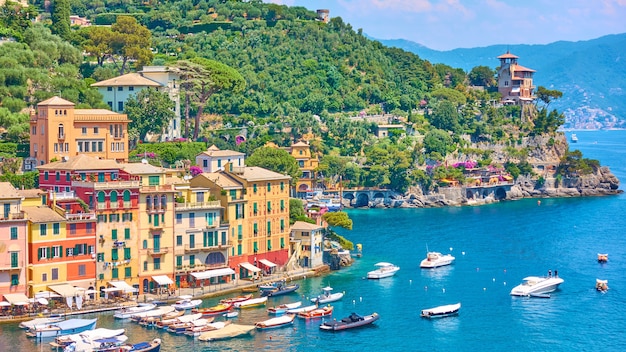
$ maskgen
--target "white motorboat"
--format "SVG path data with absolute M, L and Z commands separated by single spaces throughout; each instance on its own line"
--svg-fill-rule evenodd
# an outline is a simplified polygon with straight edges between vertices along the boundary
M 319 305 L 320 304 L 324 304 L 336 301 L 341 299 L 344 295 L 342 292 L 332 293 L 332 288 L 328 286 L 322 289 L 322 294 L 317 296 L 318 297 L 311 298 L 311 301 Z
M 425 259 L 421 261 L 420 266 L 422 268 L 435 268 L 452 264 L 455 259 L 455 257 L 449 254 L 444 255 L 438 252 L 428 252 Z
M 572 143 L 576 143 L 578 142 L 578 138 L 576 134 L 574 133 L 572 133 L 571 136 L 571 141 Z
M 523 283 L 515 287 L 511 290 L 510 295 L 515 296 L 527 296 L 527 297 L 544 295 L 548 293 L 552 292 L 556 290 L 560 284 L 564 282 L 563 278 L 550 276 L 546 277 L 531 276 L 523 279 Z
M 38 326 L 29 330 L 26 336 L 40 338 L 62 336 L 62 335 L 77 334 L 86 331 L 95 329 L 97 318 L 93 319 L 70 319 L 54 323 L 47 326 Z
M 179 296 L 180 300 L 176 301 L 172 306 L 177 310 L 190 310 L 199 306 L 203 303 L 201 299 L 197 299 L 193 300 L 193 297 L 189 295 L 185 295 L 183 296 Z
M 44 326 L 49 325 L 52 323 L 58 322 L 64 319 L 64 317 L 59 315 L 55 315 L 57 316 L 52 316 L 44 318 L 38 318 L 28 321 L 23 322 L 19 324 L 19 327 L 23 329 L 29 329 L 34 328 L 38 326 Z
M 390 263 L 386 262 L 375 263 L 376 268 L 378 269 L 368 272 L 367 277 L 369 279 L 379 279 L 389 277 L 395 275 L 396 272 L 400 270 L 400 267 Z
M 604 293 L 604 292 L 608 291 L 609 287 L 608 286 L 608 280 L 606 280 L 596 279 L 596 290 Z
M 243 301 L 234 303 L 234 307 L 240 309 L 256 307 L 260 306 L 265 305 L 268 299 L 268 297 L 264 296 L 266 297 L 253 298 Z
M 286 313 L 292 313 L 297 314 L 303 312 L 309 312 L 318 308 L 318 306 L 316 305 L 312 305 L 308 306 L 295 308 L 287 309 Z
M 131 316 L 131 320 L 138 322 L 143 319 L 145 318 L 156 317 L 161 317 L 165 315 L 172 312 L 176 309 L 172 306 L 163 306 L 158 308 L 148 311 L 138 313 Z
M 457 315 L 461 307 L 461 303 L 457 303 L 455 304 L 445 305 L 423 310 L 421 312 L 421 317 L 433 319 L 431 318 L 438 318 L 450 316 Z
M 150 303 L 142 303 L 137 306 L 129 307 L 125 307 L 118 310 L 114 312 L 114 318 L 121 319 L 128 319 L 133 315 L 139 313 L 151 310 L 156 308 L 156 304 Z
M 125 333 L 125 329 L 119 329 L 97 328 L 97 329 L 85 331 L 77 334 L 65 335 L 56 337 L 54 342 L 49 343 L 54 347 L 66 346 L 74 342 L 82 341 L 89 342 L 96 340 L 102 339 L 106 339 L 115 337 L 123 335 Z

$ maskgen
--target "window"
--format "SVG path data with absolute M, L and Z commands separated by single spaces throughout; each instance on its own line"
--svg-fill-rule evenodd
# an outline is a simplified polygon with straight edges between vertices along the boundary
M 15 286 L 19 285 L 19 275 L 17 274 L 12 274 L 11 277 L 11 286 Z
M 215 214 L 213 213 L 207 213 L 206 216 L 207 225 L 210 226 L 212 226 L 214 222 Z
M 47 277 L 48 277 L 47 273 L 42 273 L 42 282 L 46 282 L 47 281 Z
M 60 224 L 58 223 L 53 223 L 53 234 L 56 235 L 60 234 Z
M 256 236 L 258 233 L 258 224 L 255 222 L 253 225 L 253 234 Z
M 267 221 L 267 234 L 268 236 L 271 235 L 271 221 Z
M 67 248 L 66 251 L 66 257 L 70 257 L 74 256 L 74 248 Z
M 89 234 L 93 232 L 93 224 L 91 223 L 87 223 L 86 226 L 86 232 Z
M 242 235 L 242 226 L 241 224 L 237 226 L 238 238 L 238 239 L 242 239 L 243 238 Z
M 285 231 L 285 223 L 284 219 L 280 219 L 280 228 L 281 232 Z
M 93 129 L 93 133 L 97 135 L 98 133 L 99 135 L 99 127 L 94 127 Z
M 191 228 L 195 227 L 195 213 L 189 213 L 189 227 L 191 227 Z
M 122 86 L 118 86 L 120 87 L 117 87 L 117 91 L 123 91 L 123 87 Z
M 270 212 L 271 212 L 272 208 L 271 210 L 271 201 L 268 201 L 267 204 L 267 211 Z
M 271 245 L 271 241 L 269 238 L 267 241 L 267 249 L 270 250 L 271 250 L 272 246 Z
M 268 182 L 267 185 L 267 191 L 270 192 L 271 190 L 271 183 Z
M 242 245 L 240 244 L 238 244 L 237 249 L 237 255 L 242 255 Z
M 70 234 L 74 235 L 75 233 L 76 235 L 76 224 L 70 224 Z
M 195 248 L 195 234 L 190 234 L 189 237 L 189 247 L 191 248 Z
M 112 278 L 114 279 L 118 279 L 119 277 L 119 269 L 117 268 L 112 268 Z
M 47 224 L 40 224 L 40 236 L 46 236 L 47 234 Z
M 284 191 L 284 183 L 282 180 L 280 183 L 280 190 L 283 191 Z
M 159 185 L 159 176 L 149 176 L 149 184 L 150 186 L 154 186 Z
M 82 135 L 87 135 L 87 129 L 86 127 L 82 127 L 81 130 Z
M 182 224 L 182 214 L 178 213 L 176 215 L 176 224 Z
M 125 228 L 124 231 L 124 238 L 125 240 L 129 240 L 131 238 L 130 233 L 130 228 Z
M 107 91 L 113 91 L 113 87 L 109 87 L 111 86 L 107 87 Z
M 190 267 L 194 267 L 195 265 L 195 255 L 190 255 L 189 258 L 189 265 Z
M 11 268 L 15 268 L 19 267 L 19 252 L 10 252 Z
M 143 270 L 146 271 L 148 270 L 148 263 L 149 262 L 145 261 L 143 263 Z
M 256 202 L 254 202 L 253 205 L 253 214 L 256 215 L 257 215 L 258 211 L 258 206 Z
M 10 239 L 13 240 L 17 240 L 18 238 L 18 228 L 16 227 L 11 227 L 10 232 Z
M 221 159 L 218 159 L 217 162 L 217 167 L 220 168 L 221 166 Z
M 183 257 L 184 256 L 176 256 L 176 267 L 178 268 L 182 267 Z
M 254 241 L 253 245 L 253 249 L 254 253 L 257 253 L 258 251 L 258 245 L 256 241 Z
M 208 160 L 204 159 L 203 162 L 203 168 L 208 168 Z
M 117 191 L 112 191 L 110 194 L 110 203 L 111 207 L 117 207 L 118 199 L 118 195 Z M 100 173 L 99 175 L 99 182 L 104 182 L 102 181 L 100 181 Z M 104 180 L 104 174 L 102 174 L 102 179 Z
M 133 86 L 129 86 L 128 89 L 130 91 L 134 91 L 134 87 Z
M 58 280 L 59 276 L 58 278 L 58 273 L 59 269 L 57 268 L 52 268 L 51 273 L 51 280 Z
M 123 111 L 124 109 L 124 102 L 120 101 L 118 103 L 118 111 Z
M 111 258 L 113 261 L 117 261 L 119 258 L 118 253 L 118 249 L 115 248 L 111 250 Z
M 82 264 L 78 266 L 78 275 L 81 276 L 86 276 L 86 265 L 84 264 Z
M 68 171 L 68 173 L 66 173 L 66 180 L 67 182 L 71 181 L 71 175 Z
M 154 269 L 155 270 L 160 270 L 160 258 L 154 258 L 154 263 L 153 261 Z
M 46 171 L 44 173 L 44 180 L 46 180 L 46 182 L 49 178 L 49 173 L 50 172 Z
M 285 247 L 284 239 L 282 236 L 280 239 L 280 247 L 281 249 Z
M 111 232 L 111 237 L 113 240 L 117 240 L 117 229 L 112 229 Z
M 124 248 L 124 259 L 127 260 L 131 259 L 131 248 Z
M 231 199 L 235 199 L 237 198 L 237 194 L 236 192 L 238 191 L 234 190 L 230 190 L 230 195 Z
M 256 193 L 257 193 L 257 184 L 253 184 L 253 192 Z
M 281 199 L 280 202 L 280 210 L 283 211 L 285 210 L 285 203 L 283 199 Z
M 104 253 L 97 253 L 97 262 L 104 262 Z
M 125 267 L 124 270 L 125 278 L 129 278 L 132 277 L 132 267 Z
M 176 238 L 176 245 L 178 246 L 182 246 L 183 244 L 183 239 L 182 235 L 177 235 Z

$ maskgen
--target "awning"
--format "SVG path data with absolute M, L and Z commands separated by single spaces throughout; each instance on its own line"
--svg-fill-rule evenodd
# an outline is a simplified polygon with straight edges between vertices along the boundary
M 276 264 L 266 259 L 260 259 L 259 262 L 268 267 L 275 267 L 276 265 Z
M 157 276 L 152 276 L 152 279 L 159 285 L 168 285 L 173 284 L 173 282 L 168 276 L 164 275 L 159 275 Z
M 124 281 L 110 281 L 109 284 L 125 292 L 126 293 L 133 293 L 138 291 L 138 289 L 134 288 Z
M 239 264 L 246 269 L 253 272 L 259 272 L 262 270 L 257 267 L 247 262 L 243 262 Z
M 35 294 L 35 298 L 55 298 L 62 297 L 56 293 L 49 291 L 40 291 L 42 292 L 38 292 Z
M 108 287 L 110 288 L 106 288 L 102 289 L 102 292 L 113 292 L 122 291 L 122 289 L 121 288 L 113 287 Z
M 14 305 L 16 305 L 19 303 L 24 303 L 28 304 L 28 297 L 25 295 L 21 293 L 14 293 L 10 294 L 4 294 L 4 299 L 10 303 Z
M 78 290 L 73 286 L 68 284 L 62 284 L 58 285 L 49 285 L 48 288 L 54 291 L 59 294 L 63 297 L 73 297 L 77 295 L 78 294 Z
M 222 276 L 235 274 L 235 271 L 229 268 L 222 268 L 220 269 L 216 269 L 200 272 L 192 273 L 190 274 L 199 280 L 207 279 L 215 277 L 219 277 Z

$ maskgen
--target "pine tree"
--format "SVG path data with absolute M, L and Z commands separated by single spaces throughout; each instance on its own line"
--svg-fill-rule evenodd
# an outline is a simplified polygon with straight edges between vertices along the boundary
M 52 25 L 51 29 L 52 33 L 58 35 L 64 39 L 68 40 L 70 36 L 70 4 L 69 0 L 54 0 L 53 3 L 51 14 Z

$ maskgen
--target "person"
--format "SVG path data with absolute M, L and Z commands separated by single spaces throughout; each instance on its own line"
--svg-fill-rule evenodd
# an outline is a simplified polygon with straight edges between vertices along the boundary
M 548 272 L 548 276 L 549 278 L 552 277 L 552 272 L 550 269 Z
M 558 277 L 558 270 L 555 269 L 554 274 L 555 277 Z

